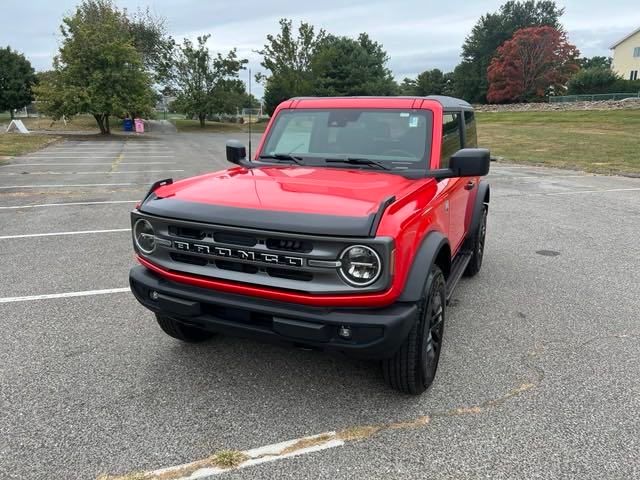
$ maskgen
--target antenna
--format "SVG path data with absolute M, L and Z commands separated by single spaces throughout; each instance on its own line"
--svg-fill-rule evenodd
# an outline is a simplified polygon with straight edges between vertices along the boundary
M 249 119 L 248 132 L 249 136 L 248 145 L 248 160 L 251 161 L 252 159 L 252 138 L 251 140 L 252 132 L 252 126 L 251 105 L 252 105 L 251 98 L 252 100 L 251 93 L 251 71 L 250 67 L 248 71 L 249 73 L 249 78 L 248 82 L 249 88 L 249 100 L 250 104 L 249 113 Z

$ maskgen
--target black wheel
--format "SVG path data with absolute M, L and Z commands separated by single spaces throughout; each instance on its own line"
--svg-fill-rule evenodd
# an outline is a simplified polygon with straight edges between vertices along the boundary
M 417 395 L 423 393 L 431 384 L 435 377 L 441 350 L 444 330 L 446 295 L 445 277 L 439 267 L 434 266 L 429 274 L 423 298 L 420 303 L 419 318 L 403 344 L 393 357 L 384 360 L 382 364 L 384 378 L 388 385 L 394 389 L 405 393 Z
M 190 343 L 196 343 L 206 341 L 216 334 L 184 323 L 183 323 L 165 315 L 160 314 L 156 314 L 156 318 L 157 322 L 163 331 L 168 335 L 179 340 Z
M 480 271 L 482 264 L 485 245 L 486 229 L 488 210 L 487 206 L 484 205 L 479 225 L 471 238 L 469 246 L 472 251 L 472 256 L 465 270 L 464 275 L 468 277 L 474 276 Z

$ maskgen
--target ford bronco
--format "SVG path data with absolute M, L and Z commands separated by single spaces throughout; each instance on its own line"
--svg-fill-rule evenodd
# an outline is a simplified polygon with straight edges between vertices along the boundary
M 473 107 L 461 100 L 443 96 L 409 97 L 294 98 L 278 105 L 252 158 L 240 141 L 227 141 L 226 155 L 233 168 L 174 182 L 170 179 L 156 182 L 131 214 L 133 244 L 139 264 L 130 271 L 130 288 L 140 303 L 155 313 L 158 324 L 168 335 L 188 343 L 206 340 L 218 332 L 286 342 L 299 346 L 335 350 L 381 361 L 384 379 L 394 389 L 416 395 L 428 389 L 434 378 L 442 346 L 447 303 L 462 275 L 474 276 L 482 266 L 490 189 L 483 177 L 489 172 L 490 151 L 478 148 Z

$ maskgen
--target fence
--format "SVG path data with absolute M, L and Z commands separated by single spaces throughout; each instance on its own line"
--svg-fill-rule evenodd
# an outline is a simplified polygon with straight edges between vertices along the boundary
M 621 100 L 629 98 L 640 98 L 640 92 L 635 93 L 618 93 L 596 94 L 567 95 L 565 96 L 549 96 L 549 103 L 560 103 L 584 101 L 594 101 L 617 100 Z

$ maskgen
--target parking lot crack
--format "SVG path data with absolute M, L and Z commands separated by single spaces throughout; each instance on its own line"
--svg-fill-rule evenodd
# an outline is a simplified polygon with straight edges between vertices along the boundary
M 101 475 L 97 480 L 183 480 L 205 478 L 232 470 L 305 453 L 309 453 L 350 443 L 364 441 L 372 437 L 386 432 L 425 428 L 430 425 L 433 419 L 455 417 L 480 414 L 488 410 L 502 405 L 512 399 L 523 395 L 539 386 L 545 378 L 544 370 L 533 362 L 544 350 L 543 345 L 538 345 L 533 349 L 521 356 L 521 364 L 532 373 L 533 377 L 526 380 L 499 396 L 491 398 L 475 405 L 460 406 L 441 411 L 437 411 L 408 420 L 374 425 L 355 425 L 336 432 L 327 432 L 278 444 L 246 451 L 230 450 L 221 450 L 204 459 L 176 467 L 146 472 L 136 472 L 120 476 Z
M 577 353 L 577 349 L 581 349 L 597 341 L 601 342 L 605 340 L 616 339 L 620 340 L 627 339 L 640 339 L 640 333 L 622 333 L 618 334 L 614 334 L 602 336 L 598 335 L 591 338 L 579 344 L 577 348 L 573 350 L 573 353 Z

